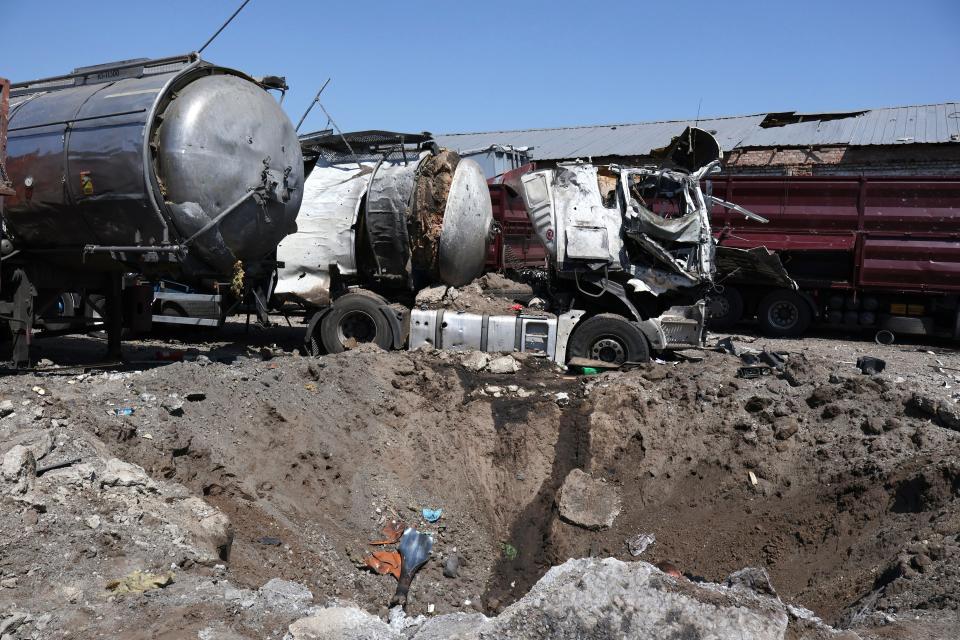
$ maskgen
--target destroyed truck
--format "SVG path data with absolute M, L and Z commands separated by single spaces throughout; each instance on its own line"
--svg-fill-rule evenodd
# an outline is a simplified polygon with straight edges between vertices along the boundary
M 385 348 L 433 346 L 444 349 L 535 352 L 563 364 L 574 358 L 618 364 L 648 360 L 652 352 L 700 345 L 703 339 L 706 290 L 713 285 L 714 247 L 700 180 L 718 164 L 722 152 L 714 139 L 704 131 L 689 128 L 666 149 L 663 167 L 596 166 L 588 163 L 571 163 L 519 176 L 520 187 L 531 223 L 548 253 L 548 314 L 492 315 L 413 307 L 417 289 L 439 283 L 457 287 L 481 275 L 491 226 L 490 197 L 478 165 L 436 147 L 428 137 L 370 132 L 340 136 L 329 134 L 302 139 L 305 155 L 316 163 L 306 182 L 298 232 L 282 241 L 277 255 L 283 264 L 274 299 L 308 305 L 307 350 L 311 353 L 338 352 L 359 343 L 374 342 Z

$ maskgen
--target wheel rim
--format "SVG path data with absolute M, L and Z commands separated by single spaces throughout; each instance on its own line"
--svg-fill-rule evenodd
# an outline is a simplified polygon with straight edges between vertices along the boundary
M 799 310 L 795 304 L 789 301 L 781 300 L 772 304 L 767 313 L 767 319 L 771 325 L 780 329 L 789 329 L 796 325 L 799 320 Z
M 719 319 L 727 317 L 729 315 L 731 306 L 729 301 L 724 295 L 711 300 L 710 309 L 710 316 L 715 319 Z
M 376 323 L 373 317 L 364 311 L 355 310 L 349 312 L 343 316 L 338 324 L 337 330 L 338 338 L 342 345 L 348 347 L 351 340 L 358 344 L 363 343 L 367 343 L 375 341 L 377 336 L 377 330 Z
M 621 364 L 625 362 L 627 358 L 625 345 L 616 339 L 609 337 L 605 337 L 597 340 L 591 345 L 590 352 L 591 359 L 616 364 Z

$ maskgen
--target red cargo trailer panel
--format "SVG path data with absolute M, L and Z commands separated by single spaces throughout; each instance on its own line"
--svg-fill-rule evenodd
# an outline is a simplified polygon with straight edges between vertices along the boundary
M 867 237 L 864 242 L 858 285 L 865 287 L 888 289 L 898 291 L 960 292 L 960 244 L 957 240 L 912 238 L 885 238 Z
M 960 180 L 942 180 L 919 179 L 904 180 L 896 179 L 879 180 L 871 180 L 865 183 L 864 230 L 869 231 L 894 232 L 913 235 L 922 234 L 952 235 L 955 239 L 960 238 Z
M 722 246 L 746 249 L 750 249 L 762 246 L 774 251 L 852 251 L 855 245 L 856 237 L 854 233 L 812 234 L 744 231 L 739 229 L 726 235 L 722 229 L 714 234 Z

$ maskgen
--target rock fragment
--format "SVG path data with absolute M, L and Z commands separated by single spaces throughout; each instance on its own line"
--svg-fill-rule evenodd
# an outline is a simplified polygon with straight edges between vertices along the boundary
M 506 355 L 492 359 L 487 366 L 487 371 L 496 374 L 511 374 L 517 372 L 520 368 L 520 364 L 512 355 Z
M 32 488 L 36 477 L 36 460 L 31 450 L 21 445 L 16 445 L 6 452 L 2 461 L 2 476 L 4 481 L 13 485 L 8 491 L 14 494 L 23 494 Z
M 598 530 L 610 528 L 621 509 L 621 499 L 618 490 L 613 486 L 596 479 L 579 469 L 574 469 L 569 473 L 562 486 L 558 498 L 558 506 L 561 519 L 576 525 L 592 530 Z

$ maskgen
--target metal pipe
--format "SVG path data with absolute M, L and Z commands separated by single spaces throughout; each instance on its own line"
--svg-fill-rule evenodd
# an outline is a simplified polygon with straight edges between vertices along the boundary
M 198 55 L 213 42 L 213 41 L 232 21 L 242 10 L 249 2 L 251 0 L 244 0 L 240 6 L 202 46 L 197 51 Z
M 202 228 L 187 239 L 183 244 L 185 246 L 191 244 L 195 239 L 208 231 L 218 224 L 223 218 L 236 209 L 248 199 L 254 195 L 255 190 L 251 189 L 224 210 Z
M 321 87 L 299 121 L 294 131 L 299 131 L 299 130 L 305 119 L 315 105 L 319 102 L 319 98 L 321 94 L 332 79 L 328 77 L 328 78 Z
M 149 246 L 116 246 L 84 245 L 83 254 L 100 253 L 113 253 L 117 252 L 128 253 L 149 253 L 153 252 L 162 253 L 175 253 L 184 252 L 186 249 L 185 245 Z

